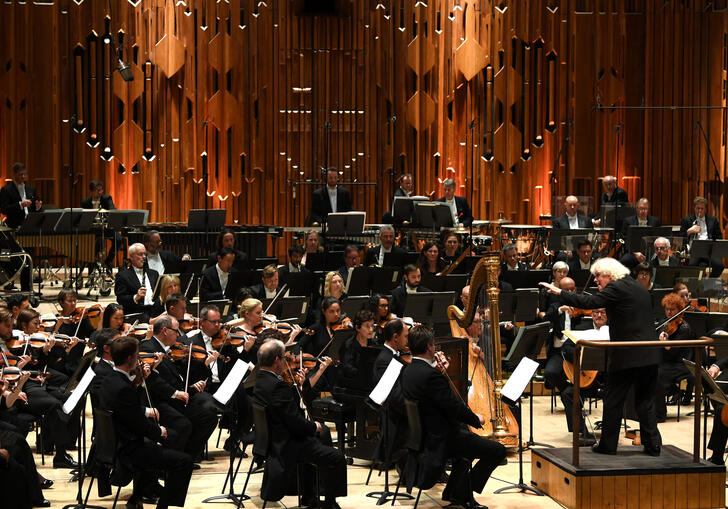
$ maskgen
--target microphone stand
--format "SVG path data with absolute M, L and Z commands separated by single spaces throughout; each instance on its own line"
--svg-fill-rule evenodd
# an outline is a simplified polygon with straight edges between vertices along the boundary
M 469 127 L 471 136 L 471 157 L 469 158 L 470 168 L 469 176 L 470 178 L 470 193 L 471 215 L 474 202 L 474 169 L 475 163 L 474 158 L 475 154 L 474 133 L 474 128 L 476 120 L 475 118 L 469 123 Z M 471 244 L 473 237 L 473 221 L 471 221 L 470 226 L 470 238 Z
M 710 157 L 710 160 L 714 169 L 714 176 L 716 181 L 722 182 L 719 171 L 712 152 L 710 146 L 709 140 L 700 120 L 699 118 L 696 123 L 700 130 L 702 137 L 705 142 L 707 152 Z M 705 185 L 707 193 L 707 197 L 710 202 L 712 202 L 711 197 L 711 186 L 709 186 L 709 179 Z
M 209 229 L 208 206 L 208 198 L 207 191 L 209 179 L 208 166 L 208 155 L 207 151 L 208 147 L 207 130 L 207 117 L 203 122 L 204 151 L 201 155 L 202 163 L 203 196 L 204 204 L 204 215 L 205 247 L 203 253 L 205 257 L 209 256 Z

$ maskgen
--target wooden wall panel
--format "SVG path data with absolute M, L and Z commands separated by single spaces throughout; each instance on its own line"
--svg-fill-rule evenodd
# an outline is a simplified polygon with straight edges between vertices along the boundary
M 211 0 L 113 0 L 109 3 L 86 0 L 63 0 L 33 3 L 10 0 L 0 3 L 0 166 L 6 175 L 15 159 L 26 161 L 47 202 L 65 206 L 78 203 L 91 179 L 103 179 L 119 207 L 149 208 L 152 221 L 184 220 L 190 208 L 227 206 L 229 222 L 301 225 L 309 210 L 311 192 L 326 165 L 336 165 L 351 188 L 355 203 L 375 223 L 387 209 L 399 175 L 414 172 L 416 192 L 439 197 L 443 180 L 452 176 L 480 219 L 505 217 L 520 223 L 538 223 L 538 216 L 551 210 L 551 196 L 573 193 L 599 196 L 599 176 L 616 174 L 633 199 L 646 194 L 664 223 L 675 222 L 690 209 L 695 194 L 711 194 L 713 212 L 728 222 L 723 196 L 728 118 L 725 110 L 728 64 L 726 2 L 508 0 L 339 0 L 335 16 L 302 14 L 303 1 Z M 136 81 L 125 84 L 116 71 L 111 40 L 120 41 L 124 60 L 130 62 Z M 69 120 L 75 111 L 81 122 L 72 135 Z M 203 153 L 207 153 L 208 186 L 203 185 Z M 713 165 L 700 126 L 705 130 L 717 169 Z M 67 179 L 72 156 L 77 181 Z

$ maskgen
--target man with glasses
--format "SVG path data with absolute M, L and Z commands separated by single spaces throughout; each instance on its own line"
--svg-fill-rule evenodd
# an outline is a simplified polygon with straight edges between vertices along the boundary
M 199 330 L 191 331 L 195 334 L 185 336 L 184 343 L 203 347 L 208 353 L 208 359 L 203 362 L 193 361 L 190 367 L 190 383 L 194 385 L 200 382 L 205 383 L 205 391 L 211 395 L 215 393 L 230 372 L 235 362 L 239 358 L 247 361 L 247 351 L 255 342 L 255 337 L 251 336 L 245 340 L 245 347 L 241 353 L 233 346 L 229 342 L 218 351 L 212 345 L 213 340 L 221 331 L 221 315 L 218 307 L 214 305 L 209 305 L 202 308 L 200 312 L 200 319 Z M 224 447 L 229 452 L 234 446 L 236 455 L 242 456 L 242 451 L 236 445 L 242 437 L 250 428 L 250 403 L 242 383 L 235 392 L 235 404 L 234 408 L 237 418 L 234 428 Z
M 653 267 L 675 267 L 679 265 L 679 261 L 677 258 L 670 256 L 669 252 L 671 245 L 669 240 L 664 237 L 658 237 L 654 242 L 654 254 L 651 259 L 651 263 Z
M 348 279 L 352 271 L 357 267 L 361 265 L 361 260 L 358 247 L 353 245 L 349 245 L 345 247 L 344 258 L 344 266 L 338 269 L 338 271 L 342 278 L 345 288 L 348 288 Z
M 206 380 L 195 381 L 186 379 L 186 362 L 176 364 L 165 356 L 154 371 L 159 375 L 150 378 L 149 388 L 153 402 L 160 412 L 160 423 L 178 431 L 180 438 L 176 445 L 192 456 L 195 462 L 200 461 L 205 444 L 217 425 L 216 409 L 211 395 L 205 392 Z M 177 348 L 182 343 L 175 345 L 179 338 L 179 325 L 177 320 L 170 316 L 162 316 L 156 320 L 153 326 L 153 337 L 140 343 L 140 352 L 169 354 L 173 345 Z
M 170 251 L 162 250 L 162 240 L 158 231 L 150 230 L 144 234 L 143 241 L 146 249 L 148 265 L 150 269 L 156 270 L 160 276 L 166 273 L 174 273 L 179 271 L 179 265 L 181 262 L 181 258 Z
M 657 227 L 661 226 L 660 220 L 653 216 L 649 215 L 650 202 L 644 197 L 638 200 L 636 204 L 636 215 L 625 218 L 622 225 L 621 235 L 622 239 L 627 240 L 629 235 L 630 226 L 649 227 Z M 645 261 L 647 257 L 641 252 L 636 250 L 626 254 L 620 260 L 622 264 L 631 269 L 635 267 L 636 265 Z M 637 245 L 632 249 L 638 249 Z

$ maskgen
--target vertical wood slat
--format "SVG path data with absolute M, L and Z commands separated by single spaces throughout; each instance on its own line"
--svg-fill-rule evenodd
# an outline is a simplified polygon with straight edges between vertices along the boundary
M 719 111 L 592 111 L 599 95 L 603 105 L 724 105 L 726 12 L 716 12 L 704 2 L 662 4 L 654 0 L 639 4 L 611 2 L 616 14 L 578 12 L 569 2 L 524 2 L 518 10 L 512 2 L 438 0 L 415 6 L 410 2 L 384 2 L 382 7 L 360 0 L 350 1 L 343 17 L 298 16 L 293 2 L 263 4 L 253 1 L 133 4 L 114 0 L 109 34 L 123 33 L 123 55 L 137 73 L 147 71 L 150 82 L 141 100 L 124 92 L 137 85 L 110 80 L 113 95 L 101 84 L 111 49 L 97 38 L 106 32 L 104 3 L 86 1 L 43 4 L 0 3 L 0 58 L 11 65 L 0 69 L 0 165 L 7 172 L 15 159 L 28 161 L 32 179 L 56 179 L 51 200 L 62 206 L 77 204 L 91 178 L 102 178 L 121 206 L 141 207 L 150 202 L 152 220 L 183 220 L 189 208 L 202 206 L 200 153 L 208 148 L 211 174 L 217 168 L 221 177 L 211 179 L 210 190 L 229 197 L 225 203 L 240 222 L 300 223 L 310 207 L 311 186 L 298 186 L 294 209 L 290 181 L 303 176 L 316 179 L 323 159 L 323 121 L 332 120 L 330 161 L 348 169 L 343 177 L 378 182 L 378 188 L 355 188 L 355 202 L 373 222 L 387 209 L 400 172 L 414 170 L 416 192 L 441 194 L 438 178 L 452 174 L 462 186 L 458 192 L 469 197 L 472 188 L 476 216 L 492 219 L 499 212 L 521 223 L 535 223 L 540 212 L 538 191 L 547 207 L 553 190 L 563 195 L 579 187 L 597 197 L 597 177 L 619 168 L 620 175 L 641 177 L 634 193 L 652 198 L 654 212 L 668 225 L 690 211 L 693 196 L 704 192 L 715 171 L 695 121 L 701 118 L 720 174 L 724 176 L 726 115 Z M 232 126 L 208 125 L 208 147 L 204 147 L 203 127 L 213 96 L 227 90 L 227 73 L 212 68 L 211 60 L 231 57 L 226 49 L 210 47 L 214 35 L 226 34 L 239 51 L 231 67 Z M 453 65 L 455 50 L 463 39 L 466 11 L 478 17 L 475 39 L 486 50 L 488 66 L 468 82 Z M 435 68 L 414 81 L 406 64 L 408 41 L 413 40 L 413 18 L 419 22 L 418 33 L 435 47 Z M 84 51 L 80 110 L 88 128 L 83 135 L 69 135 L 61 121 L 70 117 L 77 74 L 70 53 L 78 46 Z M 177 37 L 185 49 L 184 67 L 172 77 L 161 76 L 155 46 L 165 35 Z M 430 96 L 435 105 L 435 122 L 418 135 L 407 122 L 407 100 L 417 90 Z M 72 142 L 80 181 L 73 189 L 63 180 Z M 479 156 L 493 148 L 488 158 L 470 157 L 468 122 L 475 117 Z M 558 167 L 557 191 L 548 180 L 565 135 L 571 139 Z M 136 167 L 142 178 L 118 174 L 122 161 L 132 161 Z M 724 203 L 716 197 L 710 210 L 725 220 Z M 141 152 L 135 149 L 137 122 L 144 134 Z M 115 153 L 111 163 L 99 158 L 106 145 Z M 477 160 L 478 177 L 471 179 L 467 170 Z M 544 130 L 550 120 L 557 128 L 551 137 Z M 120 125 L 124 132 L 120 146 L 115 131 Z M 293 92 L 293 87 L 312 88 L 310 93 Z

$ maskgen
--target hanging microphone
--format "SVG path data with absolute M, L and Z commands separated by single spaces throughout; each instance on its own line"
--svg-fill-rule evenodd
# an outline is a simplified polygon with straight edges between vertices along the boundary
M 122 55 L 121 36 L 119 36 L 119 41 L 116 48 L 117 52 L 116 61 L 117 61 L 116 68 L 119 72 L 122 78 L 126 82 L 130 82 L 134 80 L 134 76 L 129 63 L 122 60 Z

